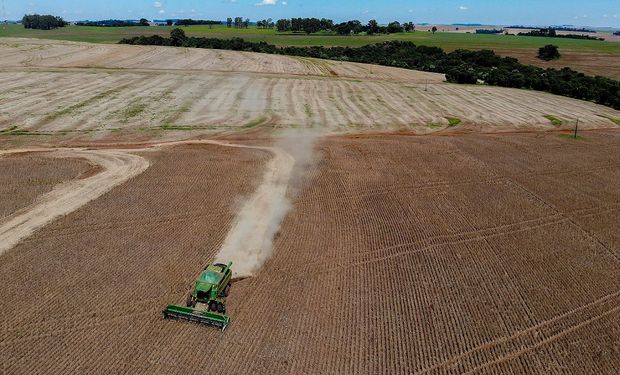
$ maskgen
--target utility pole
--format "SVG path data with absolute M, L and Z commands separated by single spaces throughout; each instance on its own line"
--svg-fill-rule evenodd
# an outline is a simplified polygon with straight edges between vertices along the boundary
M 574 131 L 574 139 L 577 139 L 577 135 L 579 122 L 579 117 L 576 122 L 575 128 Z

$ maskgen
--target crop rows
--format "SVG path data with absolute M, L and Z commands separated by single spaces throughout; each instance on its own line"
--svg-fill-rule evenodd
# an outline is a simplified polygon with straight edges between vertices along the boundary
M 136 138 L 183 138 L 222 131 L 243 130 L 264 127 L 310 127 L 339 132 L 399 130 L 427 133 L 451 128 L 450 119 L 460 121 L 457 128 L 490 132 L 516 128 L 545 129 L 572 128 L 578 119 L 582 129 L 615 127 L 613 120 L 620 118 L 620 112 L 587 102 L 536 92 L 495 87 L 446 84 L 440 75 L 367 65 L 227 51 L 178 49 L 161 47 L 61 44 L 29 44 L 0 44 L 1 58 L 0 84 L 3 88 L 0 104 L 0 130 L 5 134 L 61 135 L 63 140 L 116 140 L 122 131 Z M 552 125 L 548 118 L 556 118 L 562 121 L 562 126 Z
M 0 200 L 0 220 L 35 202 L 38 197 L 50 191 L 58 184 L 84 175 L 88 173 L 95 172 L 96 168 L 81 159 L 57 159 L 38 154 L 18 154 L 0 158 L 0 196 L 4 198 Z
M 618 230 L 620 159 L 612 150 L 620 143 L 618 132 L 588 132 L 581 143 L 552 134 L 472 135 L 456 137 L 418 137 L 388 136 L 327 138 L 317 146 L 318 163 L 303 178 L 275 243 L 274 255 L 256 276 L 235 283 L 227 306 L 233 324 L 224 333 L 201 326 L 162 320 L 160 310 L 167 302 L 181 303 L 197 272 L 211 260 L 229 228 L 236 197 L 253 191 L 267 153 L 210 146 L 190 146 L 149 154 L 153 164 L 146 172 L 78 211 L 54 223 L 0 258 L 3 307 L 0 323 L 0 360 L 6 372 L 65 372 L 264 373 L 542 373 L 555 372 L 616 374 L 619 369 L 620 297 Z
M 193 279 L 214 255 L 225 235 L 234 214 L 231 210 L 239 196 L 250 193 L 268 155 L 262 152 L 230 149 L 212 146 L 183 146 L 159 153 L 147 153 L 153 165 L 143 174 L 69 215 L 47 226 L 4 255 L 1 260 L 3 310 L 0 322 L 0 356 L 4 372 L 104 372 L 125 366 L 124 357 L 134 357 L 134 344 L 141 345 L 145 336 L 156 333 L 147 325 L 155 323 L 162 329 L 176 326 L 162 324 L 160 312 L 167 303 L 181 303 Z M 123 347 L 122 342 L 134 343 Z

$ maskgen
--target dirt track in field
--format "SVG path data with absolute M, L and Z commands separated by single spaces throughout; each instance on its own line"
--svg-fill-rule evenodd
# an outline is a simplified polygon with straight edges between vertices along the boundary
M 615 374 L 619 371 L 620 310 L 620 234 L 618 230 L 620 190 L 619 132 L 582 132 L 583 139 L 575 141 L 550 134 L 465 135 L 460 137 L 368 136 L 327 138 L 316 146 L 321 162 L 304 180 L 274 244 L 275 252 L 255 277 L 234 284 L 228 307 L 233 322 L 225 333 L 192 324 L 162 320 L 160 311 L 167 303 L 182 303 L 195 276 L 215 257 L 234 222 L 235 197 L 252 195 L 260 184 L 270 154 L 264 151 L 203 144 L 154 149 L 140 154 L 151 161 L 150 169 L 74 212 L 51 223 L 0 257 L 0 283 L 12 287 L 0 289 L 0 362 L 7 373 L 39 372 L 260 373 L 533 373 L 553 372 Z M 215 342 L 219 345 L 196 346 L 195 342 Z
M 174 140 L 251 131 L 276 131 L 289 128 L 322 129 L 326 132 L 351 133 L 370 131 L 404 131 L 422 134 L 453 130 L 483 132 L 511 131 L 517 129 L 551 130 L 572 128 L 578 118 L 583 129 L 608 128 L 617 127 L 611 119 L 620 119 L 620 112 L 591 103 L 539 92 L 486 86 L 455 85 L 442 82 L 443 75 L 377 66 L 227 51 L 191 50 L 157 47 L 82 44 L 78 43 L 20 40 L 9 40 L 0 45 L 0 84 L 3 88 L 0 104 L 0 130 L 4 131 L 2 137 L 33 135 L 39 140 L 52 139 L 56 142 L 113 142 L 117 140 Z M 562 119 L 562 126 L 553 126 L 547 115 Z M 462 121 L 455 127 L 450 126 L 450 117 Z
M 0 42 L 0 147 L 9 148 L 48 147 L 50 156 L 104 165 L 101 173 L 79 180 L 70 165 L 58 172 L 62 184 L 24 194 L 16 212 L 0 221 L 0 235 L 16 243 L 0 257 L 0 373 L 291 373 L 295 374 L 372 373 L 581 373 L 614 374 L 620 373 L 620 153 L 620 131 L 609 118 L 620 118 L 620 112 L 589 103 L 531 91 L 445 84 L 441 76 L 395 69 L 242 53 L 20 40 Z M 225 332 L 162 319 L 161 311 L 168 303 L 183 303 L 197 275 L 213 260 L 233 260 L 237 273 L 254 276 L 235 283 L 226 307 L 233 321 Z M 582 132 L 578 140 L 535 131 L 569 129 L 578 116 Z M 317 153 L 313 163 L 300 163 L 295 153 L 310 145 Z M 291 128 L 299 137 L 285 148 L 271 137 L 282 137 Z M 315 144 L 304 137 L 304 127 L 326 136 Z M 14 170 L 21 165 L 17 158 L 4 157 L 0 164 Z M 228 136 L 236 143 L 203 139 L 214 134 Z M 543 115 L 559 117 L 565 124 L 555 128 Z M 34 206 L 23 208 L 37 192 L 45 193 Z M 447 117 L 458 117 L 463 123 L 449 128 Z M 402 135 L 385 135 L 388 130 L 407 130 Z M 436 131 L 445 136 L 414 136 Z M 524 133 L 481 134 L 516 130 Z
M 51 191 L 39 197 L 33 206 L 27 207 L 0 220 L 0 255 L 13 247 L 20 241 L 58 217 L 68 214 L 119 185 L 141 173 L 149 166 L 148 162 L 141 157 L 123 152 L 107 150 L 100 151 L 92 150 L 25 149 L 7 151 L 0 151 L 0 157 L 11 154 L 29 152 L 51 152 L 54 157 L 61 158 L 80 158 L 102 167 L 102 171 L 89 178 L 78 180 L 73 180 L 54 187 Z
M 44 153 L 31 153 L 27 154 L 17 154 L 10 156 L 0 157 L 0 196 L 4 198 L 0 200 L 0 220 L 21 209 L 34 203 L 38 197 L 50 191 L 57 185 L 76 178 L 84 178 L 99 172 L 99 167 L 90 164 L 81 159 L 69 158 L 60 159 L 51 157 L 46 157 Z
M 272 240 L 290 206 L 286 196 L 295 160 L 292 156 L 280 148 L 243 145 L 213 140 L 202 141 L 182 141 L 151 145 L 147 148 L 131 150 L 135 152 L 151 151 L 155 148 L 170 147 L 191 144 L 211 144 L 224 147 L 245 148 L 267 151 L 273 156 L 266 166 L 262 182 L 254 193 L 242 202 L 233 225 L 216 257 L 221 262 L 231 261 L 235 264 L 234 277 L 245 277 L 252 276 L 272 254 Z M 60 216 L 68 214 L 120 184 L 138 175 L 148 168 L 149 164 L 144 158 L 120 150 L 34 149 L 0 150 L 0 157 L 12 154 L 46 152 L 57 158 L 81 158 L 101 167 L 103 171 L 83 180 L 71 181 L 55 187 L 52 191 L 38 198 L 36 203 L 0 220 L 0 255 L 37 230 Z

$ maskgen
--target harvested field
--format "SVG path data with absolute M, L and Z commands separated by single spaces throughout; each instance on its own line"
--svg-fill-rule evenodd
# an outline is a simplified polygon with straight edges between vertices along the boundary
M 572 128 L 578 118 L 583 129 L 616 127 L 611 119 L 620 119 L 620 112 L 591 103 L 539 92 L 484 86 L 446 84 L 442 75 L 367 65 L 227 51 L 189 50 L 160 47 L 93 45 L 66 42 L 48 44 L 24 40 L 21 44 L 0 46 L 0 85 L 4 88 L 0 102 L 0 141 L 25 136 L 37 136 L 36 141 L 71 142 L 112 142 L 118 140 L 180 139 L 233 132 L 306 127 L 341 133 L 372 131 L 404 131 L 422 134 L 447 130 L 491 132 L 519 129 L 558 130 L 548 119 L 548 115 L 562 120 L 563 128 Z M 457 127 L 450 126 L 450 119 L 461 120 Z
M 616 80 L 620 80 L 620 61 L 618 53 L 592 52 L 568 51 L 561 51 L 562 56 L 559 60 L 545 61 L 537 58 L 537 51 L 519 50 L 511 50 L 497 49 L 496 52 L 501 55 L 513 57 L 525 64 L 529 64 L 545 68 L 552 68 L 561 69 L 568 66 L 577 71 L 594 76 L 598 75 L 608 77 Z
M 34 203 L 38 197 L 52 190 L 55 186 L 67 181 L 88 176 L 98 172 L 99 168 L 90 164 L 84 160 L 75 158 L 60 159 L 51 157 L 41 153 L 27 153 L 7 156 L 0 156 L 0 196 L 0 221 L 13 213 Z
M 193 279 L 214 256 L 230 228 L 235 197 L 253 192 L 269 155 L 263 151 L 206 145 L 177 147 L 143 153 L 153 165 L 141 175 L 36 233 L 0 258 L 0 283 L 11 287 L 0 290 L 0 364 L 6 373 L 107 373 L 130 372 L 167 373 L 465 373 L 582 373 L 617 374 L 620 369 L 620 232 L 616 224 L 620 216 L 620 131 L 582 132 L 583 140 L 566 139 L 554 134 L 463 135 L 458 137 L 368 136 L 326 138 L 316 147 L 321 162 L 308 176 L 275 242 L 275 254 L 255 277 L 235 283 L 228 307 L 233 323 L 224 334 L 201 326 L 161 320 L 160 310 L 169 302 L 182 302 Z
M 246 72 L 285 75 L 338 77 L 425 82 L 442 82 L 444 75 L 410 70 L 355 63 L 346 63 L 316 59 L 220 50 L 150 46 L 104 45 L 43 40 L 4 38 L 0 40 L 1 67 L 76 68 L 102 68 L 122 70 L 132 70 L 181 71 L 197 73 L 204 71 L 217 72 Z
M 56 186 L 46 194 L 41 196 L 31 205 L 12 214 L 0 221 L 0 255 L 11 248 L 20 241 L 58 217 L 68 214 L 101 195 L 144 171 L 149 165 L 146 159 L 120 151 L 108 150 L 99 151 L 72 149 L 63 150 L 44 149 L 40 151 L 54 151 L 51 155 L 61 158 L 70 158 L 75 157 L 85 159 L 102 170 L 95 171 L 94 175 L 80 180 L 73 180 Z M 23 150 L 0 151 L 0 155 L 25 152 L 32 152 L 30 149 Z

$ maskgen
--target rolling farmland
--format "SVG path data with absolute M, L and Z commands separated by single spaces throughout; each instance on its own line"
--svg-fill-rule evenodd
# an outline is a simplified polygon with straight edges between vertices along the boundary
M 445 83 L 443 75 L 369 65 L 238 52 L 8 39 L 0 41 L 0 167 L 0 207 L 0 245 L 5 245 L 3 230 L 16 242 L 0 255 L 0 373 L 254 373 L 261 374 L 408 373 L 433 374 L 567 373 L 618 374 L 620 365 L 620 112 L 592 103 L 534 91 Z M 268 238 L 244 245 L 243 251 L 256 250 L 256 242 L 268 241 L 269 253 L 234 282 L 226 307 L 232 321 L 226 332 L 162 319 L 162 309 L 169 303 L 183 304 L 195 279 L 209 262 L 233 258 L 240 267 L 244 252 L 225 246 L 236 231 L 255 237 L 240 218 L 249 211 Z M 10 223 L 17 217 L 37 222 L 26 234 Z M 579 118 L 579 138 L 569 137 Z
M 456 137 L 349 136 L 325 139 L 316 146 L 321 161 L 305 179 L 275 242 L 274 255 L 255 277 L 236 282 L 228 308 L 235 321 L 224 334 L 198 326 L 161 320 L 160 310 L 167 302 L 184 300 L 189 285 L 223 240 L 232 217 L 230 208 L 236 195 L 250 193 L 268 156 L 260 150 L 226 148 L 212 145 L 185 146 L 139 153 L 151 161 L 151 169 L 37 233 L 0 258 L 2 290 L 0 357 L 4 372 L 108 372 L 357 373 L 464 373 L 525 372 L 616 373 L 619 369 L 620 237 L 617 229 L 619 190 L 618 132 L 588 132 L 585 140 L 575 141 L 549 134 L 472 135 Z M 215 345 L 196 346 L 195 342 L 219 342 Z
M 343 46 L 354 47 L 394 40 L 411 41 L 417 45 L 436 46 L 448 51 L 459 49 L 477 50 L 482 49 L 491 49 L 505 56 L 517 58 L 525 63 L 545 67 L 561 68 L 567 66 L 586 74 L 601 75 L 620 80 L 620 67 L 618 63 L 618 55 L 620 51 L 620 38 L 609 33 L 598 33 L 594 36 L 606 38 L 606 42 L 587 40 L 494 35 L 475 34 L 475 28 L 460 27 L 458 33 L 453 26 L 440 26 L 440 30 L 450 31 L 433 34 L 426 31 L 432 26 L 418 25 L 417 32 L 382 35 L 365 35 L 343 36 L 320 33 L 310 35 L 290 33 L 279 33 L 274 30 L 253 28 L 245 29 L 227 28 L 223 26 L 210 27 L 200 25 L 183 27 L 184 31 L 190 36 L 227 39 L 237 37 L 254 42 L 262 41 L 280 46 Z M 129 38 L 142 35 L 153 35 L 168 36 L 174 27 L 92 27 L 76 26 L 53 30 L 28 30 L 19 25 L 9 25 L 0 30 L 0 36 L 27 38 L 37 38 L 97 43 L 116 43 L 123 38 Z M 554 44 L 559 46 L 563 56 L 560 60 L 549 63 L 536 58 L 537 50 L 546 44 Z M 509 29 L 510 33 L 517 33 L 524 30 Z
M 569 129 L 579 119 L 583 129 L 614 127 L 613 119 L 620 119 L 620 112 L 590 103 L 539 92 L 487 86 L 446 84 L 443 75 L 368 65 L 228 51 L 178 49 L 165 47 L 108 46 L 68 43 L 48 44 L 30 42 L 21 44 L 1 46 L 0 83 L 4 88 L 0 109 L 0 125 L 6 136 L 13 133 L 76 141 L 99 139 L 182 139 L 191 136 L 220 134 L 224 132 L 305 127 L 321 128 L 328 132 L 392 131 L 435 132 L 451 127 L 450 118 L 459 119 L 459 130 L 489 131 L 493 132 L 518 128 L 559 129 L 548 120 L 548 116 L 559 118 Z

